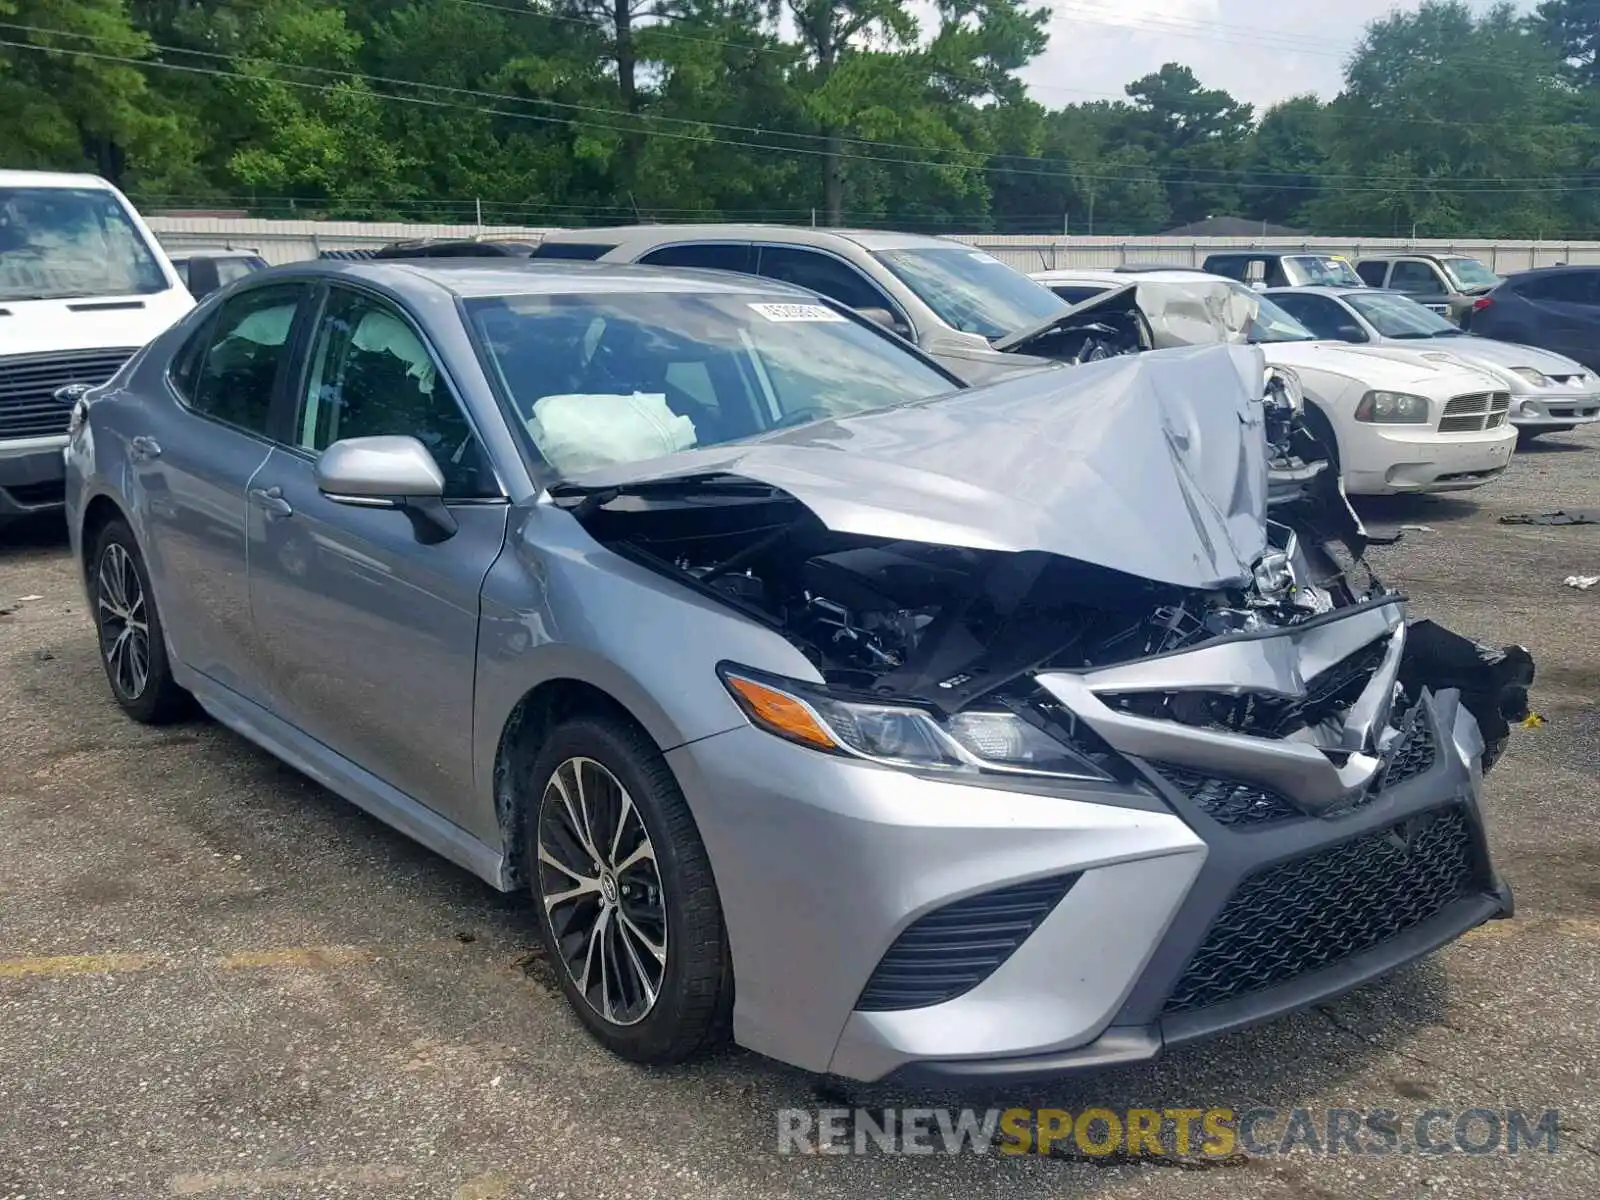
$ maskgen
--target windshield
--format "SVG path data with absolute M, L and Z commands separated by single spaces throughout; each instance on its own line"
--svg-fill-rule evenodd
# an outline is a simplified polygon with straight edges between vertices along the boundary
M 1463 291 L 1488 289 L 1501 283 L 1501 277 L 1480 261 L 1469 257 L 1441 259 L 1443 266 Z
M 1382 337 L 1401 339 L 1422 339 L 1447 336 L 1463 336 L 1463 331 L 1448 320 L 1408 297 L 1380 292 L 1368 294 L 1350 294 L 1343 297 L 1344 301 L 1377 330 Z
M 1245 285 L 1230 281 L 1230 286 L 1235 292 L 1241 293 L 1257 306 L 1255 315 L 1250 324 L 1248 340 L 1251 344 L 1294 342 L 1317 340 L 1315 335 L 1295 318 L 1271 300 Z
M 1286 272 L 1294 277 L 1293 282 L 1298 285 L 1331 286 L 1363 286 L 1363 281 L 1348 261 L 1334 256 L 1299 255 L 1284 257 Z
M 956 390 L 960 386 L 892 338 L 821 303 L 797 302 L 787 295 L 646 293 L 629 295 L 523 295 L 470 300 L 465 304 L 471 333 L 492 366 L 492 374 L 542 459 L 564 476 L 761 435 L 772 430 L 904 404 Z
M 875 256 L 950 327 L 993 340 L 1032 327 L 1070 307 L 1050 289 L 983 252 L 960 246 L 935 247 L 876 252 Z
M 96 188 L 0 188 L 0 301 L 148 294 L 164 291 L 169 286 L 155 256 L 115 195 Z

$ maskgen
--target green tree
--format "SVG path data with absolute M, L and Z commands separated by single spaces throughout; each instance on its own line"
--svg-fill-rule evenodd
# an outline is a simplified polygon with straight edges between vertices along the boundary
M 917 37 L 918 23 L 902 0 L 785 0 L 806 56 L 806 69 L 796 75 L 806 94 L 806 109 L 823 137 L 821 162 L 823 203 L 828 225 L 843 224 L 847 133 L 867 109 L 880 111 L 884 90 L 904 94 L 899 80 L 885 81 L 876 67 L 886 67 L 893 53 L 909 47 Z M 857 41 L 883 46 L 887 53 L 870 64 L 849 64 Z M 877 86 L 889 81 L 888 90 Z
M 1571 98 L 1560 84 L 1558 55 L 1506 4 L 1479 16 L 1458 0 L 1426 0 L 1418 10 L 1372 22 L 1346 69 L 1346 89 L 1327 111 L 1331 174 L 1339 178 L 1307 211 L 1317 224 L 1337 233 L 1410 234 L 1413 226 L 1421 236 L 1461 236 L 1485 233 L 1520 236 L 1557 233 L 1568 219 L 1562 204 L 1563 175 L 1572 160 L 1580 131 L 1571 124 Z
M 152 162 L 164 155 L 180 158 L 192 153 L 176 121 L 152 91 L 138 63 L 151 53 L 149 36 L 134 27 L 124 0 L 0 0 L 0 20 L 23 28 L 6 30 L 6 40 L 22 42 L 24 46 L 0 48 L 0 162 L 13 167 L 91 170 L 119 183 L 127 183 L 141 162 Z
M 1203 88 L 1190 68 L 1169 62 L 1158 71 L 1128 85 L 1126 91 L 1136 104 L 1126 112 L 1125 129 L 1130 141 L 1146 150 L 1164 173 L 1171 216 L 1181 224 L 1215 215 L 1235 214 L 1241 210 L 1240 192 L 1234 181 L 1243 161 L 1253 122 L 1253 106 L 1237 101 L 1224 90 Z
M 1251 135 L 1245 156 L 1245 166 L 1249 174 L 1242 191 L 1243 211 L 1264 221 L 1292 224 L 1299 219 L 1300 211 L 1318 198 L 1328 165 L 1327 123 L 1322 102 L 1312 94 L 1289 99 L 1268 109 Z
M 1531 20 L 1532 27 L 1546 43 L 1556 50 L 1569 69 L 1572 78 L 1586 88 L 1600 88 L 1600 0 L 1544 0 L 1537 8 Z

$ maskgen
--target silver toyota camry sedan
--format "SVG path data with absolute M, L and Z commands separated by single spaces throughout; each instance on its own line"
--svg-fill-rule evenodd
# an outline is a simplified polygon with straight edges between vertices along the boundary
M 195 706 L 500 890 L 530 889 L 533 917 L 577 1017 L 608 1048 L 638 1062 L 679 1061 L 724 1038 L 803 1068 L 861 1079 L 1024 1077 L 1152 1056 L 1170 1045 L 1295 1009 L 1376 976 L 1511 908 L 1485 848 L 1479 788 L 1525 704 L 1532 660 L 1417 620 L 1361 563 L 1367 537 L 1329 475 L 1297 468 L 1300 492 L 1271 488 L 1259 351 L 1231 346 L 1153 352 L 966 389 L 918 350 L 829 300 L 762 278 L 606 264 L 320 263 L 262 272 L 219 291 L 72 408 L 68 512 L 112 693 L 134 720 L 178 720 Z

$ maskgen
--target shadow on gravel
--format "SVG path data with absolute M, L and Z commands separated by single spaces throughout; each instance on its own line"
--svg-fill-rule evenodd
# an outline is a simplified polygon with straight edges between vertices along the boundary
M 1407 524 L 1435 525 L 1468 520 L 1479 512 L 1478 501 L 1457 495 L 1352 496 L 1352 505 L 1372 533 L 1388 534 Z
M 1516 455 L 1528 455 L 1559 454 L 1572 452 L 1593 451 L 1594 445 L 1592 441 L 1559 440 L 1551 435 L 1543 435 L 1534 439 L 1519 441 L 1516 451 Z
M 0 561 L 34 556 L 42 552 L 54 553 L 66 549 L 68 545 L 67 528 L 58 513 L 43 516 L 22 518 L 0 522 Z

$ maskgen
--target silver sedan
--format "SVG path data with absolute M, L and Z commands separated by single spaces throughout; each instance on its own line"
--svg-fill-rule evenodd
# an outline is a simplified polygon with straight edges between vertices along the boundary
M 1341 570 L 1320 538 L 1359 560 L 1365 535 L 1335 485 L 1294 499 L 1271 521 L 1260 354 L 1251 347 L 1181 348 L 965 389 L 920 351 L 832 301 L 764 278 L 625 266 L 447 261 L 308 265 L 264 271 L 221 290 L 74 406 L 67 455 L 68 517 L 112 694 L 134 720 L 173 721 L 197 705 L 270 752 L 502 890 L 530 890 L 533 919 L 574 1012 L 598 1041 L 637 1062 L 679 1061 L 724 1037 L 806 1069 L 855 1077 L 1004 1078 L 1121 1062 L 1311 1003 L 1414 959 L 1511 906 L 1487 853 L 1477 794 L 1532 680 L 1525 650 L 1492 651 L 1406 615 L 1404 599 L 1361 570 Z
M 1549 350 L 1474 336 L 1410 298 L 1395 292 L 1371 288 L 1299 287 L 1270 289 L 1265 293 L 1319 337 L 1351 343 L 1435 349 L 1493 374 L 1511 393 L 1510 423 L 1525 437 L 1570 429 L 1600 420 L 1600 378 L 1577 362 Z

